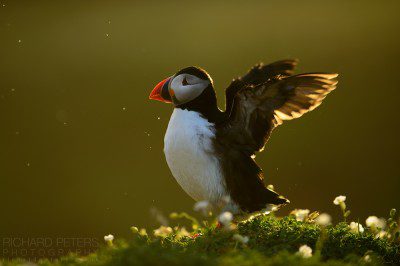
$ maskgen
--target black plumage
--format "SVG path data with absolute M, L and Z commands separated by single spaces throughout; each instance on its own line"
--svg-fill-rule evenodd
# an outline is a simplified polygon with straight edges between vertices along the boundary
M 266 204 L 273 204 L 278 205 L 288 203 L 287 199 L 268 189 L 263 182 L 264 176 L 262 171 L 253 158 L 255 152 L 261 151 L 265 145 L 273 130 L 284 121 L 297 118 L 319 106 L 328 93 L 335 89 L 337 83 L 336 78 L 338 74 L 318 73 L 312 73 L 293 75 L 294 69 L 297 64 L 297 60 L 283 60 L 267 65 L 259 64 L 255 66 L 245 75 L 232 81 L 226 91 L 226 110 L 223 112 L 218 109 L 214 88 L 212 83 L 194 100 L 175 107 L 198 112 L 210 122 L 215 123 L 216 136 L 213 142 L 217 157 L 220 161 L 227 187 L 232 200 L 239 205 L 242 210 L 252 212 L 265 208 Z M 204 69 L 194 67 L 189 67 L 177 73 L 190 73 L 204 79 L 211 79 Z

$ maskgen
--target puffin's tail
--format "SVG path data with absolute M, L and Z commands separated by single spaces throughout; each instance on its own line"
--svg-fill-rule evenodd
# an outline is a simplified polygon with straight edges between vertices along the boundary
M 280 195 L 274 191 L 269 189 L 270 188 L 266 188 L 265 191 L 264 195 L 265 197 L 265 202 L 266 204 L 281 205 L 289 204 L 290 202 L 288 199 L 281 195 Z

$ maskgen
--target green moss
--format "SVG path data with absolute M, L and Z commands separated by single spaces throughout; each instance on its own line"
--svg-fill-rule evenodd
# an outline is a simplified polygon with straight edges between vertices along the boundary
M 368 229 L 363 234 L 350 232 L 347 224 L 343 223 L 323 229 L 316 224 L 297 221 L 292 215 L 278 219 L 272 215 L 262 215 L 238 224 L 237 229 L 229 231 L 211 226 L 200 227 L 196 232 L 200 232 L 202 235 L 194 239 L 190 237 L 179 238 L 172 234 L 165 238 L 143 236 L 136 234 L 129 240 L 119 240 L 111 247 L 104 246 L 95 253 L 85 257 L 79 257 L 71 255 L 54 262 L 42 261 L 37 264 L 42 265 L 86 265 L 90 266 L 105 265 L 224 265 L 353 265 L 366 263 L 363 258 L 368 253 L 372 259 L 369 265 L 388 263 L 400 265 L 400 242 L 387 239 L 377 239 Z M 306 244 L 314 250 L 312 258 L 304 259 L 296 254 L 300 246 Z M 249 242 L 245 245 L 234 240 L 233 235 L 238 233 L 249 237 Z M 3 265 L 20 265 L 21 261 L 3 262 Z

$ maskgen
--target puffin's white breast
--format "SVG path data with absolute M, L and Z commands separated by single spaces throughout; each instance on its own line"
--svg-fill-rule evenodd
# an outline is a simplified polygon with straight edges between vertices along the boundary
M 214 124 L 210 123 L 196 112 L 175 108 L 171 117 L 164 140 L 164 151 L 167 163 L 174 177 L 187 194 L 197 201 L 203 200 L 207 200 L 213 203 L 219 202 L 226 194 L 226 185 L 221 170 L 219 161 L 214 152 L 212 140 L 215 136 Z

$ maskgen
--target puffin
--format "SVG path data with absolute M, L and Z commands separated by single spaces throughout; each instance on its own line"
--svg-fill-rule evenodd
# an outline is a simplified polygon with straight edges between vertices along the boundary
M 194 66 L 183 68 L 173 75 L 159 82 L 150 93 L 149 99 L 171 104 L 173 108 L 164 139 L 164 152 L 167 164 L 173 176 L 185 192 L 197 202 L 206 201 L 213 206 L 223 206 L 224 210 L 234 214 L 260 212 L 272 206 L 277 208 L 289 203 L 288 199 L 265 186 L 263 171 L 255 160 L 255 154 L 262 151 L 273 130 L 284 122 L 297 118 L 319 106 L 327 95 L 336 88 L 338 74 L 320 72 L 293 74 L 299 60 L 287 59 L 268 64 L 258 63 L 243 76 L 233 79 L 225 91 L 225 112 L 219 108 L 212 78 L 204 69 Z

